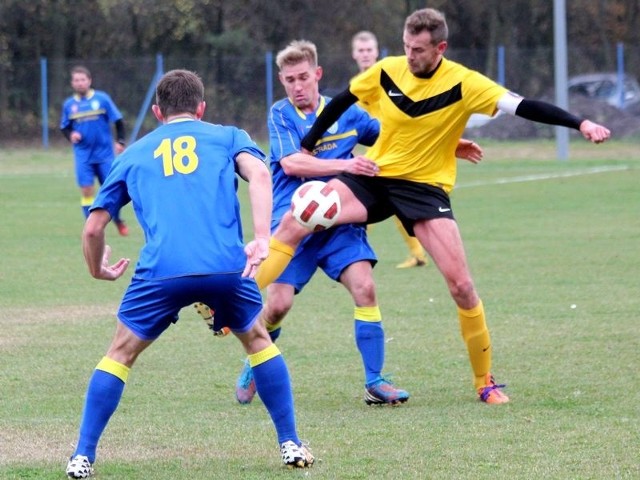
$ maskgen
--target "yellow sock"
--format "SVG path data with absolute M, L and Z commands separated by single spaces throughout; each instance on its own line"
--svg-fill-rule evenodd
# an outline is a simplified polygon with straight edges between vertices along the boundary
M 471 364 L 474 374 L 474 383 L 476 388 L 484 387 L 485 383 L 485 378 L 491 367 L 491 345 L 489 332 L 486 323 L 482 300 L 477 305 L 471 309 L 467 310 L 458 308 L 458 313 L 463 340 L 466 344 Z
M 92 196 L 84 197 L 86 196 L 81 196 L 81 206 L 84 207 L 90 207 L 93 203 L 95 199 L 93 195 Z
M 268 332 L 272 332 L 280 328 L 283 321 L 283 319 L 280 320 L 274 324 L 271 324 L 267 322 L 264 322 L 267 330 Z
M 270 250 L 268 258 L 262 263 L 258 269 L 255 279 L 259 288 L 262 289 L 272 283 L 284 270 L 289 263 L 294 254 L 295 250 L 290 246 L 272 237 L 271 237 L 269 246 Z
M 261 351 L 254 354 L 250 354 L 248 357 L 250 365 L 252 368 L 265 362 L 281 354 L 278 348 L 275 344 L 271 344 L 270 346 Z
M 410 255 L 421 260 L 425 260 L 426 258 L 425 252 L 423 248 L 418 239 L 409 235 L 404 227 L 402 223 L 398 218 L 394 216 L 394 220 L 396 224 L 397 228 L 405 242 L 409 250 Z
M 101 370 L 110 373 L 120 379 L 124 383 L 128 382 L 127 381 L 130 370 L 130 368 L 112 359 L 105 356 L 101 360 L 96 367 L 97 370 Z

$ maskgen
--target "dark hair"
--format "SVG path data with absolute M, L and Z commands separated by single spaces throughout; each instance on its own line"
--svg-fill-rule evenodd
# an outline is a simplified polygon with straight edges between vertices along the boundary
M 448 29 L 445 17 L 443 13 L 437 10 L 430 8 L 425 8 L 414 12 L 406 18 L 404 28 L 406 32 L 412 35 L 417 35 L 424 31 L 428 31 L 431 35 L 431 42 L 435 45 L 448 39 Z
M 190 113 L 195 114 L 199 105 L 204 99 L 204 86 L 201 79 L 196 73 L 186 70 L 172 70 L 163 75 L 156 87 L 156 103 L 165 117 L 170 115 L 182 113 Z
M 73 76 L 73 74 L 79 73 L 84 74 L 90 79 L 92 78 L 91 74 L 88 68 L 84 67 L 85 66 L 77 65 L 79 66 L 74 66 L 71 70 L 71 76 Z

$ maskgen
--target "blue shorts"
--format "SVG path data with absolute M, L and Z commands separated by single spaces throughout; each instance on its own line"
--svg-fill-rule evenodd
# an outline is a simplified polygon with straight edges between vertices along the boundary
M 76 161 L 75 166 L 77 185 L 80 187 L 84 187 L 93 186 L 95 182 L 95 178 L 97 177 L 100 185 L 103 184 L 109 172 L 113 162 L 110 160 L 108 161 L 104 161 L 100 163 L 92 163 Z
M 118 318 L 141 339 L 154 340 L 173 323 L 177 322 L 179 310 L 196 302 L 202 302 L 215 310 L 215 322 L 214 329 L 218 330 L 225 326 L 229 327 L 233 332 L 240 333 L 248 331 L 256 320 L 262 308 L 262 298 L 255 280 L 241 277 L 240 273 L 189 276 L 153 281 L 139 279 L 134 277 L 123 297 L 118 313 Z M 218 323 L 218 319 L 224 319 L 224 325 Z
M 344 224 L 328 230 L 315 233 L 305 238 L 296 251 L 290 263 L 281 275 L 275 282 L 292 285 L 298 294 L 311 279 L 318 267 L 322 269 L 332 280 L 338 281 L 343 270 L 353 263 L 360 261 L 369 261 L 374 266 L 377 262 L 377 257 L 368 241 L 365 227 L 360 225 Z

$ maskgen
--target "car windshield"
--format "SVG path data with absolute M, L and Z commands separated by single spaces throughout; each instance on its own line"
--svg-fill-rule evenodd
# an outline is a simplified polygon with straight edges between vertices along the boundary
M 608 80 L 597 80 L 599 81 L 585 82 L 573 86 L 569 89 L 571 93 L 581 94 L 589 97 L 606 99 L 615 93 L 616 84 Z

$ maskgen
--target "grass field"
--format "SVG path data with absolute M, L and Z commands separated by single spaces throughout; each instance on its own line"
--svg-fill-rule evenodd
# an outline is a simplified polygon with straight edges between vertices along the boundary
M 461 164 L 453 203 L 477 286 L 485 305 L 494 347 L 494 372 L 513 401 L 504 406 L 488 406 L 477 402 L 471 383 L 471 373 L 452 302 L 434 266 L 399 272 L 393 266 L 404 258 L 406 252 L 392 221 L 375 226 L 370 236 L 381 260 L 375 270 L 387 339 L 386 371 L 413 396 L 400 408 L 367 407 L 362 400 L 362 369 L 353 338 L 352 306 L 344 289 L 320 274 L 299 297 L 278 343 L 288 362 L 294 385 L 299 431 L 310 443 L 318 463 L 308 471 L 290 471 L 281 467 L 274 431 L 260 400 L 246 407 L 235 404 L 233 386 L 243 358 L 239 342 L 232 338 L 214 339 L 192 308 L 183 310 L 180 321 L 141 356 L 131 375 L 120 406 L 101 440 L 96 467 L 98 479 L 482 479 L 640 479 L 640 327 L 640 157 L 637 144 L 613 143 L 594 147 L 583 142 L 572 144 L 572 161 L 557 162 L 553 144 L 488 144 L 482 165 Z M 80 250 L 81 217 L 69 150 L 4 150 L 0 150 L 0 367 L 0 479 L 60 479 L 75 440 L 88 377 L 109 344 L 114 327 L 114 314 L 131 272 L 117 283 L 95 281 L 88 275 Z M 136 257 L 143 238 L 129 208 L 125 209 L 133 233 L 126 239 L 109 230 L 114 256 Z

